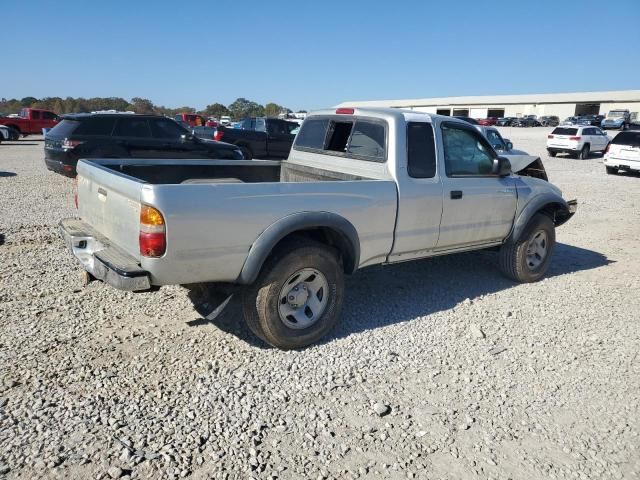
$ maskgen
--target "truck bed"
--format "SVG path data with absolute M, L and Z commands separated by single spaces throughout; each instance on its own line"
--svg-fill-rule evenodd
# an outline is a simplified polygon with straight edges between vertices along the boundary
M 209 281 L 234 282 L 238 277 L 251 247 L 267 228 L 291 215 L 312 212 L 325 212 L 341 216 L 354 226 L 360 237 L 360 266 L 384 261 L 391 250 L 397 205 L 397 190 L 394 180 L 366 178 L 356 172 L 325 169 L 315 166 L 265 161 L 92 159 L 80 161 L 78 165 L 79 216 L 116 247 L 126 252 L 138 261 L 143 269 L 150 272 L 153 285 L 196 283 Z M 160 258 L 148 258 L 140 256 L 138 242 L 140 207 L 144 203 L 159 209 L 166 219 L 167 252 Z

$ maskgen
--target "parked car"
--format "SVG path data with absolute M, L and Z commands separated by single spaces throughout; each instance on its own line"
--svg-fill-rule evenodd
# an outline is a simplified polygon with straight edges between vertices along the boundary
M 180 113 L 175 115 L 174 119 L 178 122 L 183 122 L 192 127 L 200 126 L 204 126 L 207 120 L 202 116 L 197 114 L 191 113 Z
M 496 127 L 486 126 L 475 126 L 484 136 L 497 153 L 510 161 L 513 171 L 518 172 L 518 174 L 548 180 L 542 161 L 539 156 L 530 155 L 524 151 L 515 149 L 512 142 L 508 139 L 504 139 Z
M 583 126 L 576 125 L 574 126 L 558 126 L 548 135 L 547 142 L 547 150 L 550 156 L 554 157 L 559 153 L 567 153 L 581 159 L 587 159 L 591 152 L 600 152 L 604 153 L 611 139 L 599 127 Z
M 0 125 L 0 141 L 4 140 L 5 141 L 17 141 L 20 137 L 20 133 L 16 130 L 11 127 L 4 125 Z
M 523 117 L 515 120 L 513 121 L 511 126 L 518 127 L 537 127 L 542 126 L 540 122 L 535 118 L 531 116 L 526 116 L 528 117 Z
M 617 134 L 611 141 L 605 153 L 603 163 L 604 163 L 608 174 L 617 174 L 619 170 L 640 172 L 640 131 L 628 131 Z
M 574 116 L 572 116 L 565 118 L 561 123 L 561 125 L 576 125 L 577 123 L 578 117 Z
M 0 125 L 4 125 L 12 128 L 24 136 L 32 134 L 41 134 L 43 128 L 53 128 L 59 122 L 60 118 L 57 114 L 51 111 L 41 109 L 23 108 L 17 116 L 0 117 Z
M 502 117 L 498 119 L 496 123 L 497 126 L 511 126 L 513 122 L 518 119 L 515 117 Z
M 219 125 L 219 120 L 213 117 L 209 117 L 206 121 L 204 125 L 207 127 L 218 127 Z
M 493 126 L 497 124 L 497 122 L 498 118 L 496 117 L 487 117 L 489 118 L 477 119 L 478 125 L 487 126 Z
M 242 151 L 245 159 L 259 158 L 266 159 L 285 159 L 289 154 L 295 135 L 291 132 L 300 126 L 296 123 L 274 118 L 254 117 L 241 120 L 237 128 L 218 127 L 215 139 L 224 141 L 238 146 Z
M 559 117 L 555 116 L 541 116 L 538 120 L 542 126 L 550 126 L 554 127 L 559 125 L 560 123 Z
M 609 111 L 605 119 L 602 120 L 601 125 L 602 129 L 615 129 L 624 130 L 628 128 L 630 123 L 630 114 L 629 110 L 615 110 Z
M 479 124 L 477 120 L 473 118 L 464 116 L 455 116 L 453 117 L 452 117 L 466 122 L 473 125 L 479 125 Z
M 208 126 L 201 126 L 189 128 L 189 131 L 196 137 L 201 139 L 212 140 L 216 140 L 217 128 Z
M 44 145 L 45 163 L 49 170 L 69 176 L 76 175 L 76 165 L 79 158 L 101 158 L 110 157 L 142 159 L 157 159 L 161 158 L 178 159 L 224 159 L 237 160 L 243 158 L 241 151 L 235 146 L 224 143 L 199 139 L 170 119 L 162 116 L 127 114 L 76 114 L 65 116 L 63 120 L 47 134 Z
M 220 119 L 220 125 L 225 126 L 227 126 L 231 124 L 231 117 L 229 116 L 221 116 Z
M 254 161 L 153 162 L 144 168 L 131 159 L 82 159 L 78 165 L 78 216 L 61 221 L 61 230 L 66 243 L 88 273 L 119 289 L 139 292 L 163 285 L 186 285 L 197 310 L 209 319 L 215 318 L 234 295 L 240 296 L 247 325 L 257 336 L 273 346 L 286 349 L 305 347 L 325 336 L 338 322 L 345 294 L 344 276 L 364 267 L 482 249 L 498 249 L 498 264 L 506 276 L 521 283 L 541 280 L 550 265 L 555 244 L 555 228 L 567 222 L 575 212 L 577 202 L 564 200 L 559 189 L 543 179 L 513 174 L 508 159 L 499 156 L 476 128 L 454 118 L 400 110 L 340 108 L 309 113 L 286 162 Z

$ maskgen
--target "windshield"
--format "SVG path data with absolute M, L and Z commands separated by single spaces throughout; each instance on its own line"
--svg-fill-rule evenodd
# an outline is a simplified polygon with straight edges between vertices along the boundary
M 626 112 L 624 111 L 610 111 L 608 115 L 608 118 L 619 118 L 624 117 Z

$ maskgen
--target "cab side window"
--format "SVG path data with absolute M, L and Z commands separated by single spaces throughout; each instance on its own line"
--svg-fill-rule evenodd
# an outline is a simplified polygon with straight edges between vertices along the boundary
M 443 141 L 446 172 L 447 176 L 453 177 L 458 176 L 484 176 L 491 175 L 494 157 L 494 153 L 489 146 L 485 139 L 481 137 L 479 133 L 474 132 L 469 129 L 449 123 L 442 125 L 442 137 Z

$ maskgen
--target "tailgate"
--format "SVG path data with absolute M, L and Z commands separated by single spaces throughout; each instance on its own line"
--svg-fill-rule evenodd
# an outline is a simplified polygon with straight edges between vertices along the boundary
M 113 243 L 139 260 L 139 232 L 140 200 L 142 185 L 140 181 L 117 173 L 94 162 L 80 161 L 77 168 L 78 207 L 80 218 L 108 239 Z

